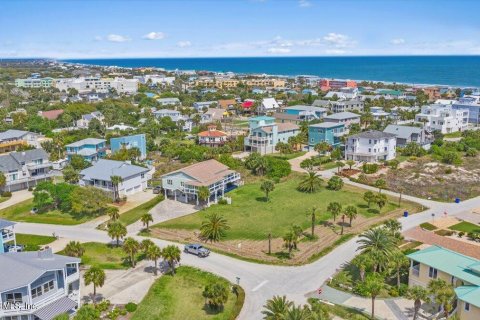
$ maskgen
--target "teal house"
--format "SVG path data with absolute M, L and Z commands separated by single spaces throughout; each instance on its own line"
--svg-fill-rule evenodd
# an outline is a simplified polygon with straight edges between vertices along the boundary
M 146 158 L 147 153 L 146 142 L 146 138 L 145 134 L 138 134 L 136 135 L 127 136 L 112 138 L 110 140 L 110 148 L 113 154 L 114 153 L 124 148 L 128 149 L 135 148 L 139 149 L 140 153 L 140 159 L 142 160 Z
M 326 142 L 333 147 L 339 146 L 341 142 L 340 137 L 345 134 L 345 128 L 344 124 L 331 122 L 325 122 L 321 123 L 315 124 L 309 126 L 308 131 L 308 143 L 310 148 L 312 148 L 317 144 L 322 142 Z
M 107 148 L 105 139 L 88 138 L 66 145 L 66 152 L 68 160 L 70 161 L 73 155 L 78 155 L 82 156 L 85 160 L 89 162 L 96 161 L 106 156 L 106 150 Z

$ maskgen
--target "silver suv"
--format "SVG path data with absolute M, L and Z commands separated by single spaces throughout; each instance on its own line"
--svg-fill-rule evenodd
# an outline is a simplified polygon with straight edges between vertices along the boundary
M 202 244 L 187 244 L 186 246 L 185 244 L 184 252 L 196 255 L 200 257 L 206 257 L 210 254 L 210 250 L 209 250 L 201 245 Z

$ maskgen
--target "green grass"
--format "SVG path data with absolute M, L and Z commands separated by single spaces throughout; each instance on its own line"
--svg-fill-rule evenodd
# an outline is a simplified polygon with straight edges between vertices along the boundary
M 296 158 L 302 156 L 307 153 L 304 151 L 298 151 L 300 152 L 288 153 L 290 154 L 278 153 L 274 153 L 266 155 L 266 156 L 271 157 L 279 158 L 281 159 L 288 160 Z
M 336 161 L 330 161 L 332 162 L 328 162 L 321 165 L 321 169 L 324 170 L 329 170 L 335 168 L 337 168 Z M 346 168 L 348 168 L 348 166 L 343 167 Z
M 41 246 L 46 245 L 56 240 L 56 238 L 52 236 L 43 236 L 39 235 L 23 234 L 17 233 L 15 234 L 16 238 L 16 243 L 20 245 L 24 245 L 25 246 L 24 250 L 27 251 L 35 251 L 39 250 Z
M 462 137 L 462 132 L 458 131 L 459 132 L 455 132 L 444 134 L 444 138 L 458 138 Z
M 340 305 L 331 305 L 325 304 L 325 307 L 331 315 L 334 315 L 343 319 L 348 320 L 370 320 L 371 318 L 370 316 L 363 312 L 359 310 L 352 308 Z
M 480 232 L 480 226 L 469 222 L 463 221 L 459 223 L 449 227 L 449 229 L 457 231 L 461 231 L 466 233 L 473 232 Z
M 129 225 L 135 222 L 140 219 L 142 215 L 149 212 L 153 207 L 165 199 L 162 195 L 159 195 L 154 198 L 120 215 L 119 221 L 120 221 L 126 225 Z
M 183 320 L 187 319 L 204 320 L 234 320 L 238 315 L 243 304 L 244 294 L 242 289 L 238 298 L 230 291 L 228 300 L 225 304 L 223 310 L 219 312 L 214 311 L 205 306 L 205 300 L 202 295 L 204 288 L 208 283 L 215 282 L 221 282 L 230 288 L 231 284 L 227 280 L 210 273 L 206 272 L 190 267 L 183 266 L 178 268 L 174 276 L 168 275 L 164 275 L 155 282 L 132 316 L 131 320 Z
M 113 245 L 101 243 L 93 242 L 90 242 L 82 244 L 85 249 L 85 252 L 81 259 L 81 263 L 85 265 L 97 265 L 104 269 L 127 269 L 131 267 L 128 261 L 128 256 L 123 250 L 121 246 L 117 247 Z M 137 262 L 144 258 L 142 254 L 137 254 Z M 63 251 L 58 254 L 64 254 Z
M 30 212 L 33 207 L 33 199 L 28 199 L 17 204 L 4 209 L 0 210 L 0 218 L 2 218 L 13 221 L 36 223 L 52 224 L 65 225 L 76 225 L 87 221 L 92 218 L 86 216 L 78 217 L 72 215 L 67 213 L 63 213 L 59 210 L 55 210 L 42 213 L 33 214 Z
M 292 177 L 284 182 L 275 185 L 275 189 L 270 195 L 270 202 L 265 201 L 264 193 L 260 189 L 260 182 L 245 185 L 227 194 L 232 198 L 232 205 L 216 205 L 193 214 L 168 221 L 155 226 L 164 228 L 197 230 L 209 214 L 218 213 L 226 218 L 231 229 L 227 231 L 227 240 L 243 239 L 264 240 L 267 234 L 271 232 L 273 237 L 282 237 L 293 224 L 300 225 L 304 230 L 310 226 L 310 221 L 307 215 L 307 210 L 311 210 L 313 206 L 317 206 L 317 221 L 331 219 L 326 210 L 329 203 L 336 201 L 344 206 L 351 205 L 356 207 L 359 214 L 368 217 L 378 216 L 378 207 L 368 208 L 363 199 L 364 190 L 356 187 L 346 185 L 341 191 L 332 191 L 322 187 L 320 191 L 312 194 L 300 192 L 296 189 L 301 178 Z M 398 208 L 396 204 L 396 198 L 389 198 L 389 203 L 381 209 L 381 214 L 386 213 Z M 415 205 L 404 201 L 401 207 L 413 212 Z
M 420 223 L 420 227 L 426 230 L 432 231 L 437 229 L 437 227 L 430 223 L 426 222 L 421 224 Z

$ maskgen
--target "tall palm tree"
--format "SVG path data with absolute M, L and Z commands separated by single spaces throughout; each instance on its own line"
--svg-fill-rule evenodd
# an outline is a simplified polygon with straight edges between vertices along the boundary
M 78 258 L 82 257 L 85 251 L 85 249 L 80 242 L 76 241 L 70 241 L 66 246 L 64 250 L 65 254 L 68 256 L 76 257 Z
M 286 313 L 284 318 L 282 319 L 287 320 L 308 320 L 312 319 L 312 315 L 310 310 L 307 305 L 304 307 L 300 305 L 298 306 L 293 305 Z
M 441 279 L 434 279 L 429 282 L 428 287 L 430 294 L 434 295 L 434 301 L 442 308 L 444 313 L 445 319 L 448 319 L 449 315 L 453 308 L 453 303 L 456 296 L 452 285 L 448 284 L 445 280 Z
M 314 236 L 316 221 L 316 213 L 317 207 L 315 206 L 313 207 L 312 208 L 311 213 L 307 213 L 307 215 L 310 215 L 311 219 L 311 234 L 312 238 Z
M 174 273 L 175 275 L 175 264 L 179 262 L 181 257 L 181 252 L 179 248 L 175 245 L 169 245 L 162 250 L 162 256 L 168 264 L 173 275 Z
M 267 300 L 266 304 L 263 306 L 264 310 L 262 312 L 265 320 L 283 320 L 288 310 L 293 306 L 293 302 L 287 300 L 286 296 L 275 296 L 271 299 Z
M 364 293 L 369 295 L 371 299 L 371 315 L 372 319 L 375 319 L 375 302 L 376 298 L 381 292 L 385 287 L 385 285 L 383 277 L 378 274 L 371 274 L 366 277 L 365 281 L 361 284 L 360 283 L 360 288 Z
M 114 198 L 117 203 L 119 200 L 119 186 L 123 181 L 122 177 L 114 175 L 110 177 L 110 178 L 113 188 L 114 194 Z
M 107 207 L 106 211 L 108 215 L 112 221 L 117 221 L 119 218 L 120 217 L 119 210 L 118 208 L 112 206 L 108 206 L 110 207 Z
M 269 180 L 264 180 L 261 184 L 260 188 L 265 194 L 267 203 L 269 200 L 269 193 L 273 191 L 275 189 L 275 185 L 273 181 Z
M 146 253 L 147 258 L 150 260 L 154 261 L 154 275 L 157 275 L 158 273 L 157 262 L 162 256 L 162 251 L 157 245 L 153 245 L 149 247 Z
M 140 245 L 138 241 L 130 237 L 126 238 L 123 244 L 123 248 L 124 252 L 128 254 L 130 262 L 132 267 L 135 267 L 136 261 L 135 257 L 138 252 L 140 249 Z
M 336 202 L 331 202 L 328 204 L 327 211 L 332 215 L 334 223 L 336 221 L 336 217 L 339 215 L 342 210 L 342 207 L 340 203 Z
M 419 311 L 422 304 L 422 301 L 427 303 L 430 302 L 430 295 L 427 289 L 423 287 L 416 285 L 415 286 L 409 287 L 406 293 L 406 298 L 414 301 L 414 311 L 413 320 L 417 320 Z
M 291 230 L 284 235 L 283 239 L 285 248 L 289 249 L 288 250 L 289 256 L 291 256 L 291 251 L 294 249 L 295 233 Z
M 397 280 L 397 288 L 400 289 L 401 280 L 400 277 L 400 272 L 402 268 L 408 266 L 409 261 L 407 257 L 406 257 L 404 253 L 397 249 L 393 251 L 388 260 L 391 266 L 395 271 L 396 276 Z
M 363 282 L 365 279 L 366 269 L 371 267 L 373 264 L 373 262 L 369 254 L 360 254 L 355 257 L 351 262 L 359 271 L 360 280 Z
M 92 298 L 94 305 L 96 302 L 96 291 L 97 287 L 101 287 L 104 285 L 106 277 L 104 270 L 99 267 L 95 265 L 93 266 L 92 266 L 86 271 L 84 275 L 84 279 L 85 285 L 88 285 L 93 284 L 93 300 Z
M 108 226 L 108 234 L 112 239 L 116 240 L 116 245 L 118 248 L 119 244 L 119 240 L 126 236 L 127 234 L 127 230 L 125 226 L 119 221 L 115 221 L 117 222 L 110 223 Z
M 200 229 L 202 238 L 206 241 L 210 240 L 210 242 L 216 242 L 220 241 L 220 239 L 226 235 L 226 230 L 230 229 L 227 220 L 222 216 L 215 213 L 207 217 L 207 220 L 202 222 Z
M 345 214 L 349 219 L 349 224 L 351 228 L 352 226 L 352 220 L 357 218 L 357 210 L 355 206 L 350 205 L 348 206 L 347 206 L 345 210 Z
M 149 223 L 152 222 L 153 222 L 153 218 L 152 214 L 148 213 L 146 213 L 142 215 L 140 219 L 144 226 L 146 226 L 146 229 L 148 232 L 149 228 Z
M 363 254 L 364 253 L 369 253 L 376 260 L 374 263 L 374 272 L 376 272 L 378 268 L 384 264 L 386 259 L 390 256 L 395 246 L 393 241 L 388 231 L 384 228 L 374 228 L 369 230 L 368 230 L 362 234 L 357 242 L 359 246 L 357 250 L 361 250 Z
M 309 171 L 306 175 L 304 179 L 300 182 L 298 186 L 298 190 L 304 192 L 311 193 L 315 192 L 320 189 L 322 182 L 323 181 L 319 175 L 318 175 L 313 171 Z
M 153 241 L 149 239 L 144 239 L 140 244 L 141 251 L 142 249 L 144 253 L 146 256 L 149 249 L 149 248 L 155 245 Z

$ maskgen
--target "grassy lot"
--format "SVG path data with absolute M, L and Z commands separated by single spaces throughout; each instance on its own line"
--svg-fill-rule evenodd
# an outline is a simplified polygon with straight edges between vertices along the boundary
M 325 307 L 331 315 L 334 315 L 341 318 L 341 319 L 356 320 L 370 320 L 371 318 L 370 316 L 363 312 L 358 310 L 340 305 L 331 305 L 325 304 Z
M 433 231 L 431 230 L 436 230 L 437 228 L 436 226 L 430 223 L 426 222 L 425 223 L 421 223 L 420 226 L 422 228 L 426 230 Z
M 162 195 L 160 195 L 128 211 L 121 214 L 119 220 L 126 225 L 129 225 L 135 222 L 140 219 L 142 215 L 149 212 L 153 207 L 165 199 Z
M 297 151 L 299 152 L 289 153 L 291 154 L 277 153 L 269 154 L 266 156 L 272 157 L 288 160 L 296 158 L 302 156 L 307 153 L 304 151 Z
M 15 221 L 37 223 L 53 224 L 64 225 L 74 225 L 82 223 L 90 220 L 90 217 L 76 217 L 67 213 L 63 213 L 57 210 L 55 210 L 43 213 L 33 214 L 29 211 L 33 208 L 33 199 L 29 199 L 4 209 L 0 210 L 0 217 L 8 220 Z
M 97 265 L 104 269 L 127 269 L 131 266 L 128 261 L 128 256 L 123 250 L 121 246 L 119 247 L 113 246 L 108 244 L 92 242 L 88 242 L 83 244 L 85 252 L 81 259 L 81 263 L 85 265 Z M 137 255 L 137 261 L 141 261 L 144 257 L 140 254 L 141 255 Z
M 457 231 L 462 231 L 466 233 L 473 232 L 480 232 L 480 226 L 469 222 L 463 221 L 459 223 L 449 227 L 449 229 Z
M 132 320 L 182 320 L 186 319 L 205 320 L 226 320 L 235 319 L 240 311 L 243 304 L 244 292 L 242 291 L 237 299 L 236 295 L 230 292 L 228 300 L 222 312 L 216 312 L 205 306 L 205 300 L 202 295 L 205 286 L 211 282 L 221 282 L 230 287 L 231 285 L 228 281 L 215 275 L 190 267 L 183 266 L 178 268 L 175 276 L 168 275 L 164 275 L 153 284 L 146 296 L 138 306 L 137 310 L 133 315 Z
M 217 213 L 223 215 L 228 221 L 231 228 L 227 233 L 226 240 L 244 239 L 257 240 L 264 240 L 266 235 L 271 232 L 273 238 L 282 237 L 289 228 L 294 224 L 306 229 L 310 226 L 310 220 L 307 213 L 313 206 L 317 206 L 317 221 L 332 219 L 326 210 L 329 203 L 336 201 L 344 206 L 353 205 L 357 208 L 358 214 L 367 217 L 379 216 L 378 207 L 373 205 L 369 209 L 362 198 L 365 190 L 347 185 L 340 191 L 331 191 L 324 188 L 313 194 L 303 193 L 296 190 L 301 177 L 292 177 L 284 182 L 277 184 L 274 191 L 270 195 L 270 201 L 266 203 L 264 194 L 260 189 L 260 182 L 245 185 L 229 193 L 232 200 L 232 205 L 216 205 L 193 214 L 161 223 L 156 227 L 193 230 L 197 229 L 210 213 Z M 398 199 L 390 197 L 388 203 L 382 208 L 381 213 L 386 213 L 398 208 L 396 204 Z M 415 203 L 403 202 L 401 207 L 409 211 L 414 211 Z
M 35 251 L 39 250 L 41 246 L 46 245 L 56 240 L 56 238 L 52 236 L 30 235 L 32 234 L 22 234 L 16 233 L 16 240 L 17 244 L 25 246 L 24 250 L 27 251 Z

